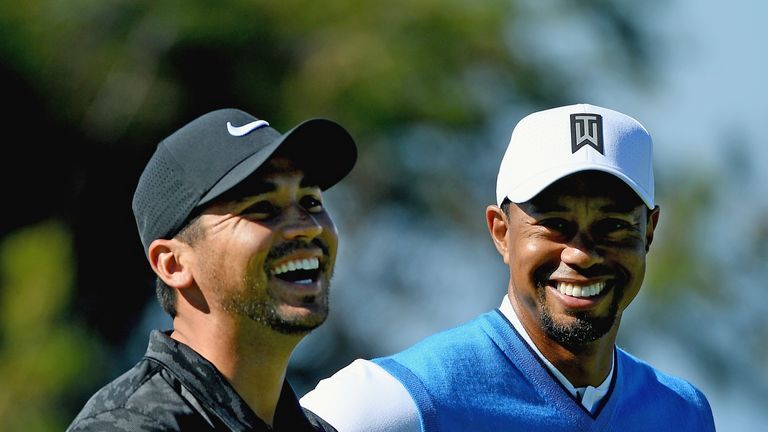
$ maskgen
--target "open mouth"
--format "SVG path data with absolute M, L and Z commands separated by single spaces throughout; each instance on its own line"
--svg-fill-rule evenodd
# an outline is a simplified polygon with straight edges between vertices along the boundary
M 320 275 L 320 260 L 316 257 L 311 258 L 295 259 L 286 261 L 274 266 L 270 269 L 272 274 L 277 278 L 288 282 L 300 284 L 311 284 L 317 281 Z

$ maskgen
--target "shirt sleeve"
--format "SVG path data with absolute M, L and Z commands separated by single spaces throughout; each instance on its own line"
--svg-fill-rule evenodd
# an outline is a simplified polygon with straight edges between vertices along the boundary
M 375 363 L 366 360 L 358 359 L 328 378 L 320 381 L 316 388 L 300 399 L 300 405 L 316 414 L 330 424 L 340 432 L 381 432 L 385 431 L 402 432 L 421 432 L 421 419 L 415 403 L 406 389 L 400 382 Z

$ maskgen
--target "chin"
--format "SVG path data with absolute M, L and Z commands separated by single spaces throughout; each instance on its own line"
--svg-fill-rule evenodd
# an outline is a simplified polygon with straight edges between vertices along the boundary
M 323 301 L 323 304 L 315 304 L 303 306 L 284 306 L 279 308 L 274 315 L 268 320 L 270 327 L 279 332 L 285 334 L 306 334 L 323 324 L 326 320 L 328 315 L 328 310 L 327 303 Z
M 566 320 L 555 319 L 550 315 L 546 313 L 542 315 L 542 324 L 546 332 L 551 339 L 563 346 L 572 349 L 577 349 L 580 347 L 584 347 L 602 338 L 609 332 L 616 322 L 616 317 L 612 315 L 597 318 L 585 316 L 586 314 L 580 316 L 570 317 Z
M 320 318 L 310 319 L 278 319 L 270 321 L 269 326 L 274 330 L 280 333 L 288 335 L 304 335 L 309 333 L 324 323 L 325 317 Z

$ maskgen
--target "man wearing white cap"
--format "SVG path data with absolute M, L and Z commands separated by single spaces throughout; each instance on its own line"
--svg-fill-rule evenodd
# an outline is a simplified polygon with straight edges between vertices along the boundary
M 614 345 L 622 314 L 640 290 L 645 270 L 645 261 L 659 217 L 659 207 L 655 205 L 651 138 L 642 125 L 632 118 L 616 111 L 581 103 L 537 112 L 522 119 L 515 128 L 498 172 L 496 204 L 486 208 L 486 219 L 493 243 L 509 269 L 509 286 L 499 308 L 456 328 L 432 336 L 398 354 L 369 361 L 359 359 L 324 381 L 301 400 L 302 405 L 342 431 L 715 431 L 711 409 L 703 393 L 687 382 L 659 371 Z

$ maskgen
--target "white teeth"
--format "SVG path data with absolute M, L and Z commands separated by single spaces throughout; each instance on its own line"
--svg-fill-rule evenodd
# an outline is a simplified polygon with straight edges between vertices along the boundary
M 604 280 L 593 284 L 583 286 L 565 282 L 558 282 L 557 287 L 558 291 L 566 295 L 574 297 L 591 297 L 600 294 L 607 284 Z
M 316 258 L 302 259 L 298 259 L 289 261 L 278 266 L 272 268 L 272 273 L 276 275 L 282 274 L 290 271 L 301 270 L 313 270 L 319 268 L 319 259 L 315 257 Z

